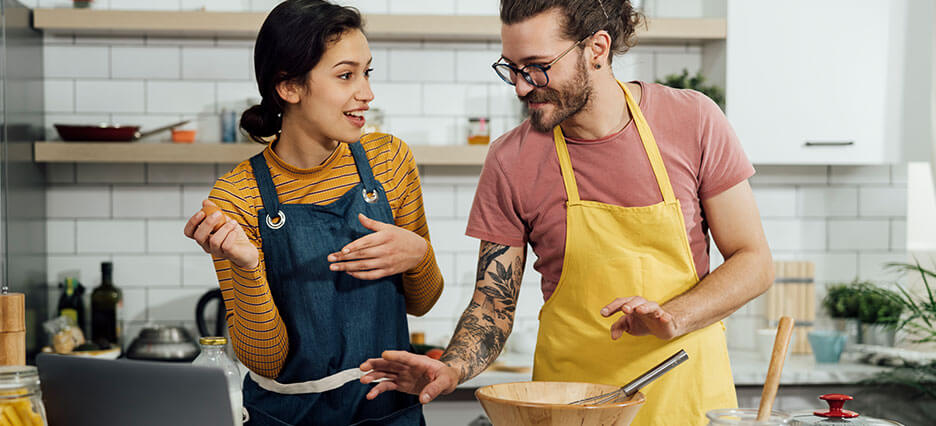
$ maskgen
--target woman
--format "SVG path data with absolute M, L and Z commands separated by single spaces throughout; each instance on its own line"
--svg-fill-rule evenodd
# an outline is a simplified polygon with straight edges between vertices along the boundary
M 373 98 L 368 79 L 371 56 L 358 11 L 317 0 L 289 0 L 276 7 L 264 21 L 255 46 L 255 72 L 263 102 L 244 112 L 240 125 L 258 142 L 272 141 L 266 149 L 217 180 L 204 207 L 216 205 L 224 211 L 206 215 L 205 209 L 194 214 L 185 226 L 185 233 L 213 256 L 227 311 L 226 317 L 236 355 L 251 371 L 244 384 L 244 402 L 250 414 L 250 424 L 424 424 L 420 403 L 412 396 L 394 392 L 372 401 L 364 399 L 369 387 L 360 383 L 360 363 L 387 350 L 409 348 L 406 314 L 423 315 L 439 298 L 443 283 L 431 247 L 423 211 L 419 178 L 412 154 L 403 142 L 388 134 L 361 135 L 364 112 Z

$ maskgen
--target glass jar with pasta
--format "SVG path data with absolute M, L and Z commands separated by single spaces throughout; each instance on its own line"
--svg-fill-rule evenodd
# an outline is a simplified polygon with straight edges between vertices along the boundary
M 37 369 L 32 366 L 0 366 L 0 424 L 4 425 L 47 426 L 45 410 L 42 400 Z

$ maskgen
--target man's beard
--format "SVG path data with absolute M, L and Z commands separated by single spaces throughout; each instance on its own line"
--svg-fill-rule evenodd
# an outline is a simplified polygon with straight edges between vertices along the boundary
M 530 114 L 530 122 L 532 127 L 539 132 L 548 133 L 557 125 L 578 113 L 586 106 L 592 91 L 583 59 L 579 58 L 576 76 L 569 82 L 557 88 L 545 87 L 535 88 L 525 96 L 520 97 L 520 100 L 526 103 L 531 102 L 548 102 L 556 108 L 550 117 L 546 117 L 542 109 L 531 109 Z

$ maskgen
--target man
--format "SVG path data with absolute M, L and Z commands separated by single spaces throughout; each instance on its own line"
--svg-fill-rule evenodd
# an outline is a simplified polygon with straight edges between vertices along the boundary
M 772 261 L 748 179 L 754 172 L 724 115 L 712 101 L 697 92 L 638 82 L 619 84 L 611 71 L 611 57 L 630 48 L 639 16 L 627 1 L 593 0 L 501 0 L 503 56 L 493 67 L 531 109 L 530 118 L 492 144 L 480 179 L 466 234 L 481 239 L 475 293 L 440 361 L 403 352 L 387 352 L 382 359 L 369 360 L 360 368 L 373 371 L 362 379 L 365 383 L 388 377 L 368 394 L 369 399 L 388 389 L 420 394 L 423 404 L 482 372 L 498 355 L 511 331 L 528 242 L 540 258 L 534 266 L 542 275 L 543 298 L 533 380 L 574 381 L 622 385 L 683 348 L 690 359 L 642 390 L 648 397 L 634 424 L 705 424 L 705 411 L 737 406 L 721 320 L 764 291 L 772 281 Z M 725 258 L 724 264 L 708 274 L 708 228 Z

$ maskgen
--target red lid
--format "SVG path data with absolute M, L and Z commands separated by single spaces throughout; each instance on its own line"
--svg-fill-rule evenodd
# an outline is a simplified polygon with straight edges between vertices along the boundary
M 860 415 L 856 412 L 843 409 L 845 401 L 853 400 L 852 396 L 841 394 L 827 394 L 819 397 L 822 400 L 826 401 L 829 406 L 829 411 L 815 411 L 814 415 L 822 417 L 833 418 L 854 418 Z

